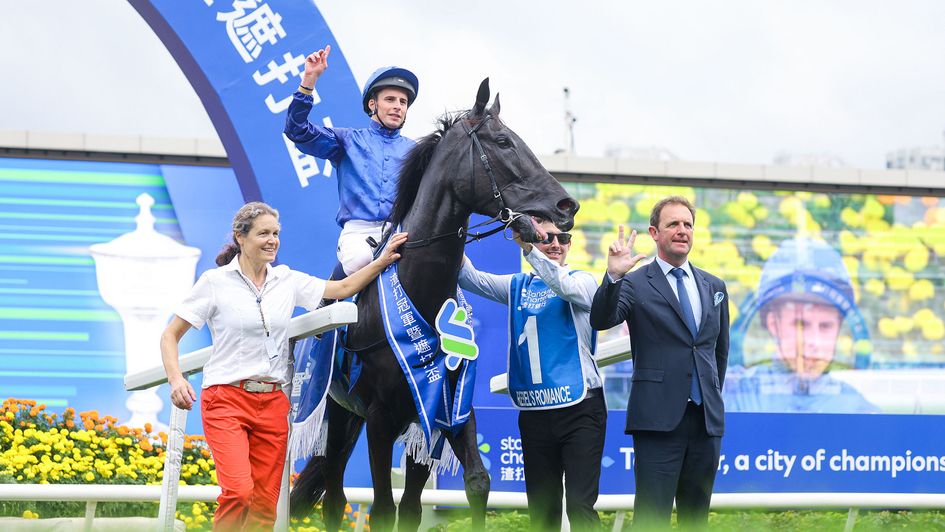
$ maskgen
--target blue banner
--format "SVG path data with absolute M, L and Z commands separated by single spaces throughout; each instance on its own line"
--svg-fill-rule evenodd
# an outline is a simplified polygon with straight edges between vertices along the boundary
M 786 492 L 839 492 L 940 493 L 945 489 L 945 451 L 940 443 L 945 440 L 945 416 L 789 414 L 758 414 L 739 413 L 726 415 L 726 434 L 722 441 L 722 457 L 715 485 L 715 493 Z M 480 451 L 492 479 L 491 490 L 524 492 L 523 458 L 515 408 L 478 408 L 477 413 Z M 609 413 L 601 476 L 601 494 L 634 493 L 632 437 L 624 434 L 625 411 L 612 409 Z M 437 486 L 442 489 L 462 489 L 462 476 L 440 475 Z
M 204 105 L 236 173 L 240 193 L 245 200 L 263 200 L 279 209 L 284 238 L 278 260 L 302 271 L 327 276 L 336 261 L 334 250 L 339 230 L 334 219 L 338 207 L 336 187 L 330 163 L 301 154 L 282 134 L 286 110 L 299 81 L 306 55 L 329 44 L 333 47 L 330 70 L 320 78 L 315 94 L 315 105 L 309 118 L 314 123 L 330 126 L 361 127 L 368 121 L 361 109 L 359 89 L 337 42 L 313 2 L 237 0 L 222 1 L 129 0 L 173 55 Z

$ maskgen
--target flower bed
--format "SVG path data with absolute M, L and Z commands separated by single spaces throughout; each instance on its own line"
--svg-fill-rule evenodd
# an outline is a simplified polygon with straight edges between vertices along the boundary
M 162 432 L 154 433 L 148 423 L 142 428 L 130 428 L 117 424 L 117 419 L 94 411 L 76 413 L 71 407 L 60 413 L 48 413 L 45 406 L 34 401 L 10 398 L 4 401 L 0 410 L 0 483 L 49 484 L 160 484 L 163 476 L 163 465 L 167 435 Z M 181 485 L 214 485 L 217 481 L 213 460 L 204 436 L 185 436 L 181 473 Z M 75 517 L 83 515 L 85 503 L 50 501 L 0 501 L 0 516 L 19 516 L 25 518 Z M 179 503 L 177 515 L 191 529 L 209 529 L 216 503 Z M 156 516 L 158 507 L 156 503 L 103 503 L 98 505 L 96 515 L 102 517 L 135 516 Z M 305 531 L 323 529 L 320 520 L 313 517 L 293 524 L 293 530 Z M 348 520 L 355 518 L 348 507 Z

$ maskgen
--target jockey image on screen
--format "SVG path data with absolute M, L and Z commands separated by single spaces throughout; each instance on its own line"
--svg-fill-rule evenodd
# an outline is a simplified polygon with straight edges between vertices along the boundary
M 760 326 L 774 342 L 775 354 L 768 359 L 747 365 L 746 360 L 758 361 L 762 354 L 742 352 L 750 346 L 747 340 L 737 342 L 736 354 L 744 364 L 731 367 L 723 394 L 727 411 L 739 412 L 784 412 L 873 413 L 880 410 L 852 386 L 832 376 L 829 370 L 837 365 L 837 343 L 846 322 L 856 340 L 866 338 L 866 328 L 856 306 L 849 274 L 838 252 L 824 242 L 805 239 L 787 239 L 764 264 L 757 292 L 733 328 L 744 334 L 748 321 L 758 314 Z M 859 368 L 868 364 L 868 353 L 857 353 L 854 362 L 846 364 Z

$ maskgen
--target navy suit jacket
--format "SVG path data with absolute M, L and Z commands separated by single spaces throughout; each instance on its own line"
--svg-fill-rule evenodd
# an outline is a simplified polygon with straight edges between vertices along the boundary
M 721 394 L 727 363 L 729 344 L 729 303 L 725 283 L 718 278 L 690 264 L 702 304 L 702 320 L 695 340 L 685 322 L 679 302 L 656 260 L 612 283 L 606 275 L 594 298 L 590 316 L 591 327 L 600 330 L 608 329 L 625 320 L 629 327 L 633 364 L 632 384 L 627 409 L 626 432 L 641 431 L 671 431 L 680 423 L 687 405 L 692 375 L 692 361 L 695 356 L 703 398 L 706 427 L 709 435 L 722 437 L 724 430 L 724 406 Z

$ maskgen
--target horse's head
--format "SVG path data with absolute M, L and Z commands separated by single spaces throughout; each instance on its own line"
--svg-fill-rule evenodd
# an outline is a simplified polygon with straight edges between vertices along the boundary
M 514 220 L 510 226 L 519 233 L 524 241 L 532 242 L 538 240 L 532 217 L 550 220 L 563 232 L 573 228 L 575 214 L 579 208 L 578 204 L 543 166 L 522 139 L 499 119 L 500 106 L 498 94 L 491 106 L 487 108 L 490 92 L 487 77 L 480 85 L 474 106 L 461 121 L 463 128 L 453 128 L 451 134 L 468 136 L 469 163 L 473 165 L 470 183 L 456 183 L 463 203 L 477 213 L 505 219 L 511 214 Z M 516 218 L 515 213 L 525 215 Z

